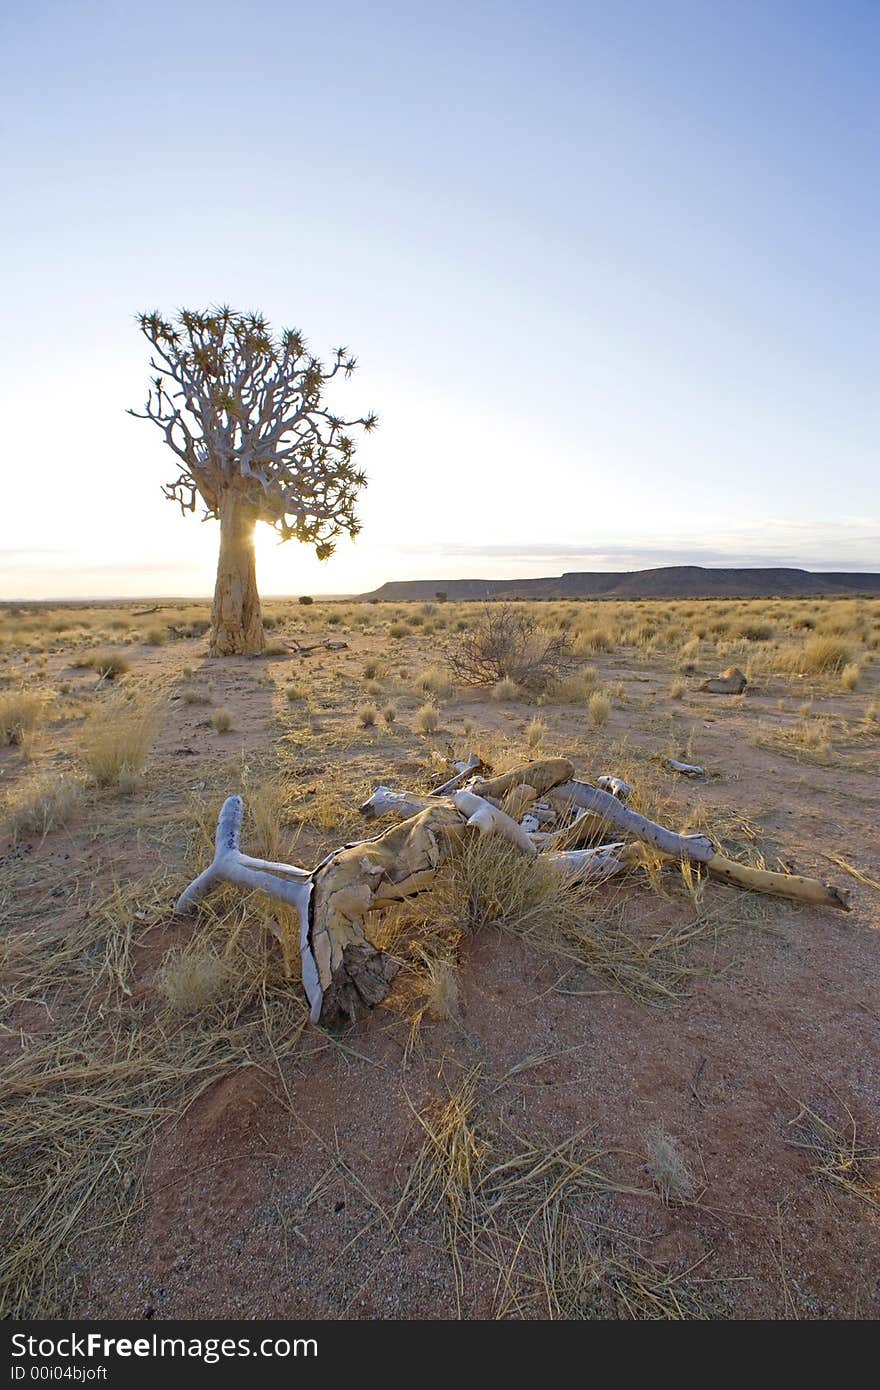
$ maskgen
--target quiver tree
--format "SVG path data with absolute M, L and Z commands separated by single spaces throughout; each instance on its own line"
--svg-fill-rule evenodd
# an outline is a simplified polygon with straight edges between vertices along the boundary
M 323 405 L 324 388 L 339 374 L 350 377 L 357 364 L 346 348 L 336 348 L 329 368 L 308 352 L 301 332 L 288 328 L 275 336 L 262 315 L 237 313 L 225 308 L 203 312 L 184 310 L 170 322 L 155 312 L 138 315 L 138 324 L 154 350 L 150 364 L 154 373 L 144 411 L 128 413 L 155 423 L 178 461 L 179 475 L 162 490 L 186 512 L 203 503 L 206 518 L 220 519 L 220 549 L 212 614 L 210 655 L 261 654 L 265 644 L 255 569 L 254 532 L 257 520 L 272 526 L 282 541 L 293 538 L 314 546 L 319 559 L 329 558 L 340 535 L 356 536 L 360 527 L 353 507 L 366 475 L 355 467 L 353 429 L 373 430 L 377 422 L 374 414 L 345 421 Z

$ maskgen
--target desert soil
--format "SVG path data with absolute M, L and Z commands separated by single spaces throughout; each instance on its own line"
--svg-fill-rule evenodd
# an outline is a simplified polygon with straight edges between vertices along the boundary
M 473 1089 L 472 1130 L 487 1166 L 525 1144 L 548 1153 L 573 1141 L 602 1179 L 571 1198 L 587 1263 L 563 1272 L 574 1316 L 653 1314 L 643 1283 L 668 1291 L 659 1312 L 698 1316 L 749 1318 L 868 1318 L 880 1314 L 880 903 L 878 738 L 862 733 L 861 712 L 878 690 L 877 664 L 869 664 L 857 693 L 820 683 L 811 690 L 813 708 L 841 729 L 827 758 L 793 757 L 774 736 L 794 725 L 804 691 L 791 679 L 755 676 L 741 699 L 698 693 L 709 666 L 686 676 L 684 698 L 670 698 L 673 658 L 626 649 L 590 657 L 600 685 L 615 691 L 606 724 L 591 726 L 585 705 L 503 701 L 460 689 L 439 699 L 439 729 L 423 735 L 412 727 L 423 698 L 412 676 L 437 660 L 448 634 L 390 636 L 381 623 L 325 625 L 316 610 L 309 631 L 346 641 L 342 651 L 208 661 L 204 637 L 124 647 L 132 670 L 118 682 L 146 682 L 168 702 L 142 785 L 132 792 L 94 791 L 66 827 L 3 840 L 7 932 L 40 931 L 59 920 L 72 927 L 120 884 L 133 932 L 125 1008 L 153 1011 L 163 958 L 199 928 L 171 917 L 172 897 L 204 862 L 206 843 L 193 837 L 194 805 L 212 815 L 225 794 L 280 776 L 292 798 L 285 852 L 303 864 L 357 833 L 356 807 L 377 784 L 428 786 L 443 779 L 445 756 L 526 749 L 525 726 L 537 715 L 545 725 L 540 751 L 572 756 L 581 776 L 643 774 L 663 801 L 667 824 L 717 826 L 726 846 L 833 881 L 852 891 L 849 914 L 766 900 L 744 911 L 741 894 L 709 881 L 696 904 L 672 879 L 658 895 L 636 876 L 600 888 L 618 929 L 651 941 L 702 918 L 714 925 L 683 950 L 693 974 L 670 1000 L 635 998 L 612 980 L 497 927 L 464 937 L 459 948 L 459 1003 L 451 1018 L 413 1020 L 419 980 L 405 968 L 385 1005 L 340 1035 L 305 1027 L 296 1047 L 275 1066 L 239 1064 L 157 1122 L 148 1150 L 116 1186 L 135 1191 L 124 1227 L 83 1215 L 60 1267 L 69 1308 L 77 1317 L 429 1318 L 560 1315 L 540 1240 L 544 1209 L 512 1211 L 501 1235 L 460 1239 L 453 1262 L 447 1198 L 431 1196 L 414 1210 L 403 1197 L 426 1138 L 420 1116 L 435 1114 L 467 1082 Z M 36 749 L 0 748 L 0 785 L 9 792 L 39 769 L 76 769 L 86 704 L 95 700 L 96 677 L 55 644 L 40 672 L 72 708 L 44 725 Z M 77 1004 L 62 984 L 48 999 L 19 1002 L 3 1033 L 5 1062 L 61 1027 Z M 663 1191 L 650 1150 L 655 1135 L 668 1136 L 693 1182 L 679 1198 Z M 819 1120 L 841 1139 L 825 1168 L 803 1141 Z M 699 782 L 667 773 L 658 758 L 677 752 L 707 769 Z M 167 897 L 139 915 L 137 883 L 167 874 Z M 358 706 L 394 704 L 394 723 L 360 728 Z M 209 717 L 221 705 L 232 713 L 232 729 L 218 734 Z M 374 696 L 365 691 L 365 662 L 383 663 Z M 616 1259 L 642 1271 L 642 1281 L 614 1277 Z M 182 689 L 204 688 L 210 703 L 185 703 Z M 298 634 L 296 610 L 279 641 Z

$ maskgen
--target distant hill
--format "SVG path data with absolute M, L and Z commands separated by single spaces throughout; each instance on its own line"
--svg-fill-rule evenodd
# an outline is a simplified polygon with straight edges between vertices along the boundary
M 696 566 L 674 566 L 627 572 L 572 572 L 553 578 L 484 580 L 465 579 L 393 581 L 359 597 L 363 600 L 402 601 L 430 601 L 443 592 L 449 600 L 510 599 L 680 599 L 784 597 L 797 598 L 866 594 L 880 596 L 880 573 L 844 572 L 816 572 L 793 568 L 708 568 Z

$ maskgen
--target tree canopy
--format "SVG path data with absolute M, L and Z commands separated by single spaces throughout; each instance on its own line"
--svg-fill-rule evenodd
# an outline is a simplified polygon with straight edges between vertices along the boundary
M 155 311 L 138 315 L 138 325 L 152 346 L 151 368 L 155 373 L 144 410 L 128 412 L 157 424 L 179 463 L 179 475 L 163 488 L 165 495 L 192 513 L 201 499 L 207 517 L 221 517 L 225 495 L 231 490 L 284 540 L 294 538 L 314 546 L 318 559 L 330 556 L 340 535 L 356 536 L 360 528 L 355 512 L 356 497 L 368 479 L 354 464 L 356 428 L 369 432 L 378 424 L 374 413 L 346 421 L 324 405 L 325 388 L 338 376 L 349 378 L 358 364 L 345 346 L 335 349 L 328 367 L 310 352 L 299 329 L 284 329 L 275 334 L 263 316 L 222 307 L 205 311 L 184 310 L 168 320 Z

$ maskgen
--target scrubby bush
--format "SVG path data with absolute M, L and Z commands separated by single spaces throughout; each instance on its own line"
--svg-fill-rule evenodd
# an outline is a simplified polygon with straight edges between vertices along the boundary
M 575 664 L 568 635 L 558 631 L 553 633 L 541 628 L 535 616 L 527 610 L 501 603 L 487 605 L 473 627 L 459 639 L 449 655 L 450 666 L 456 678 L 464 684 L 472 686 L 494 686 L 506 678 L 527 689 L 542 690 L 569 672 Z

